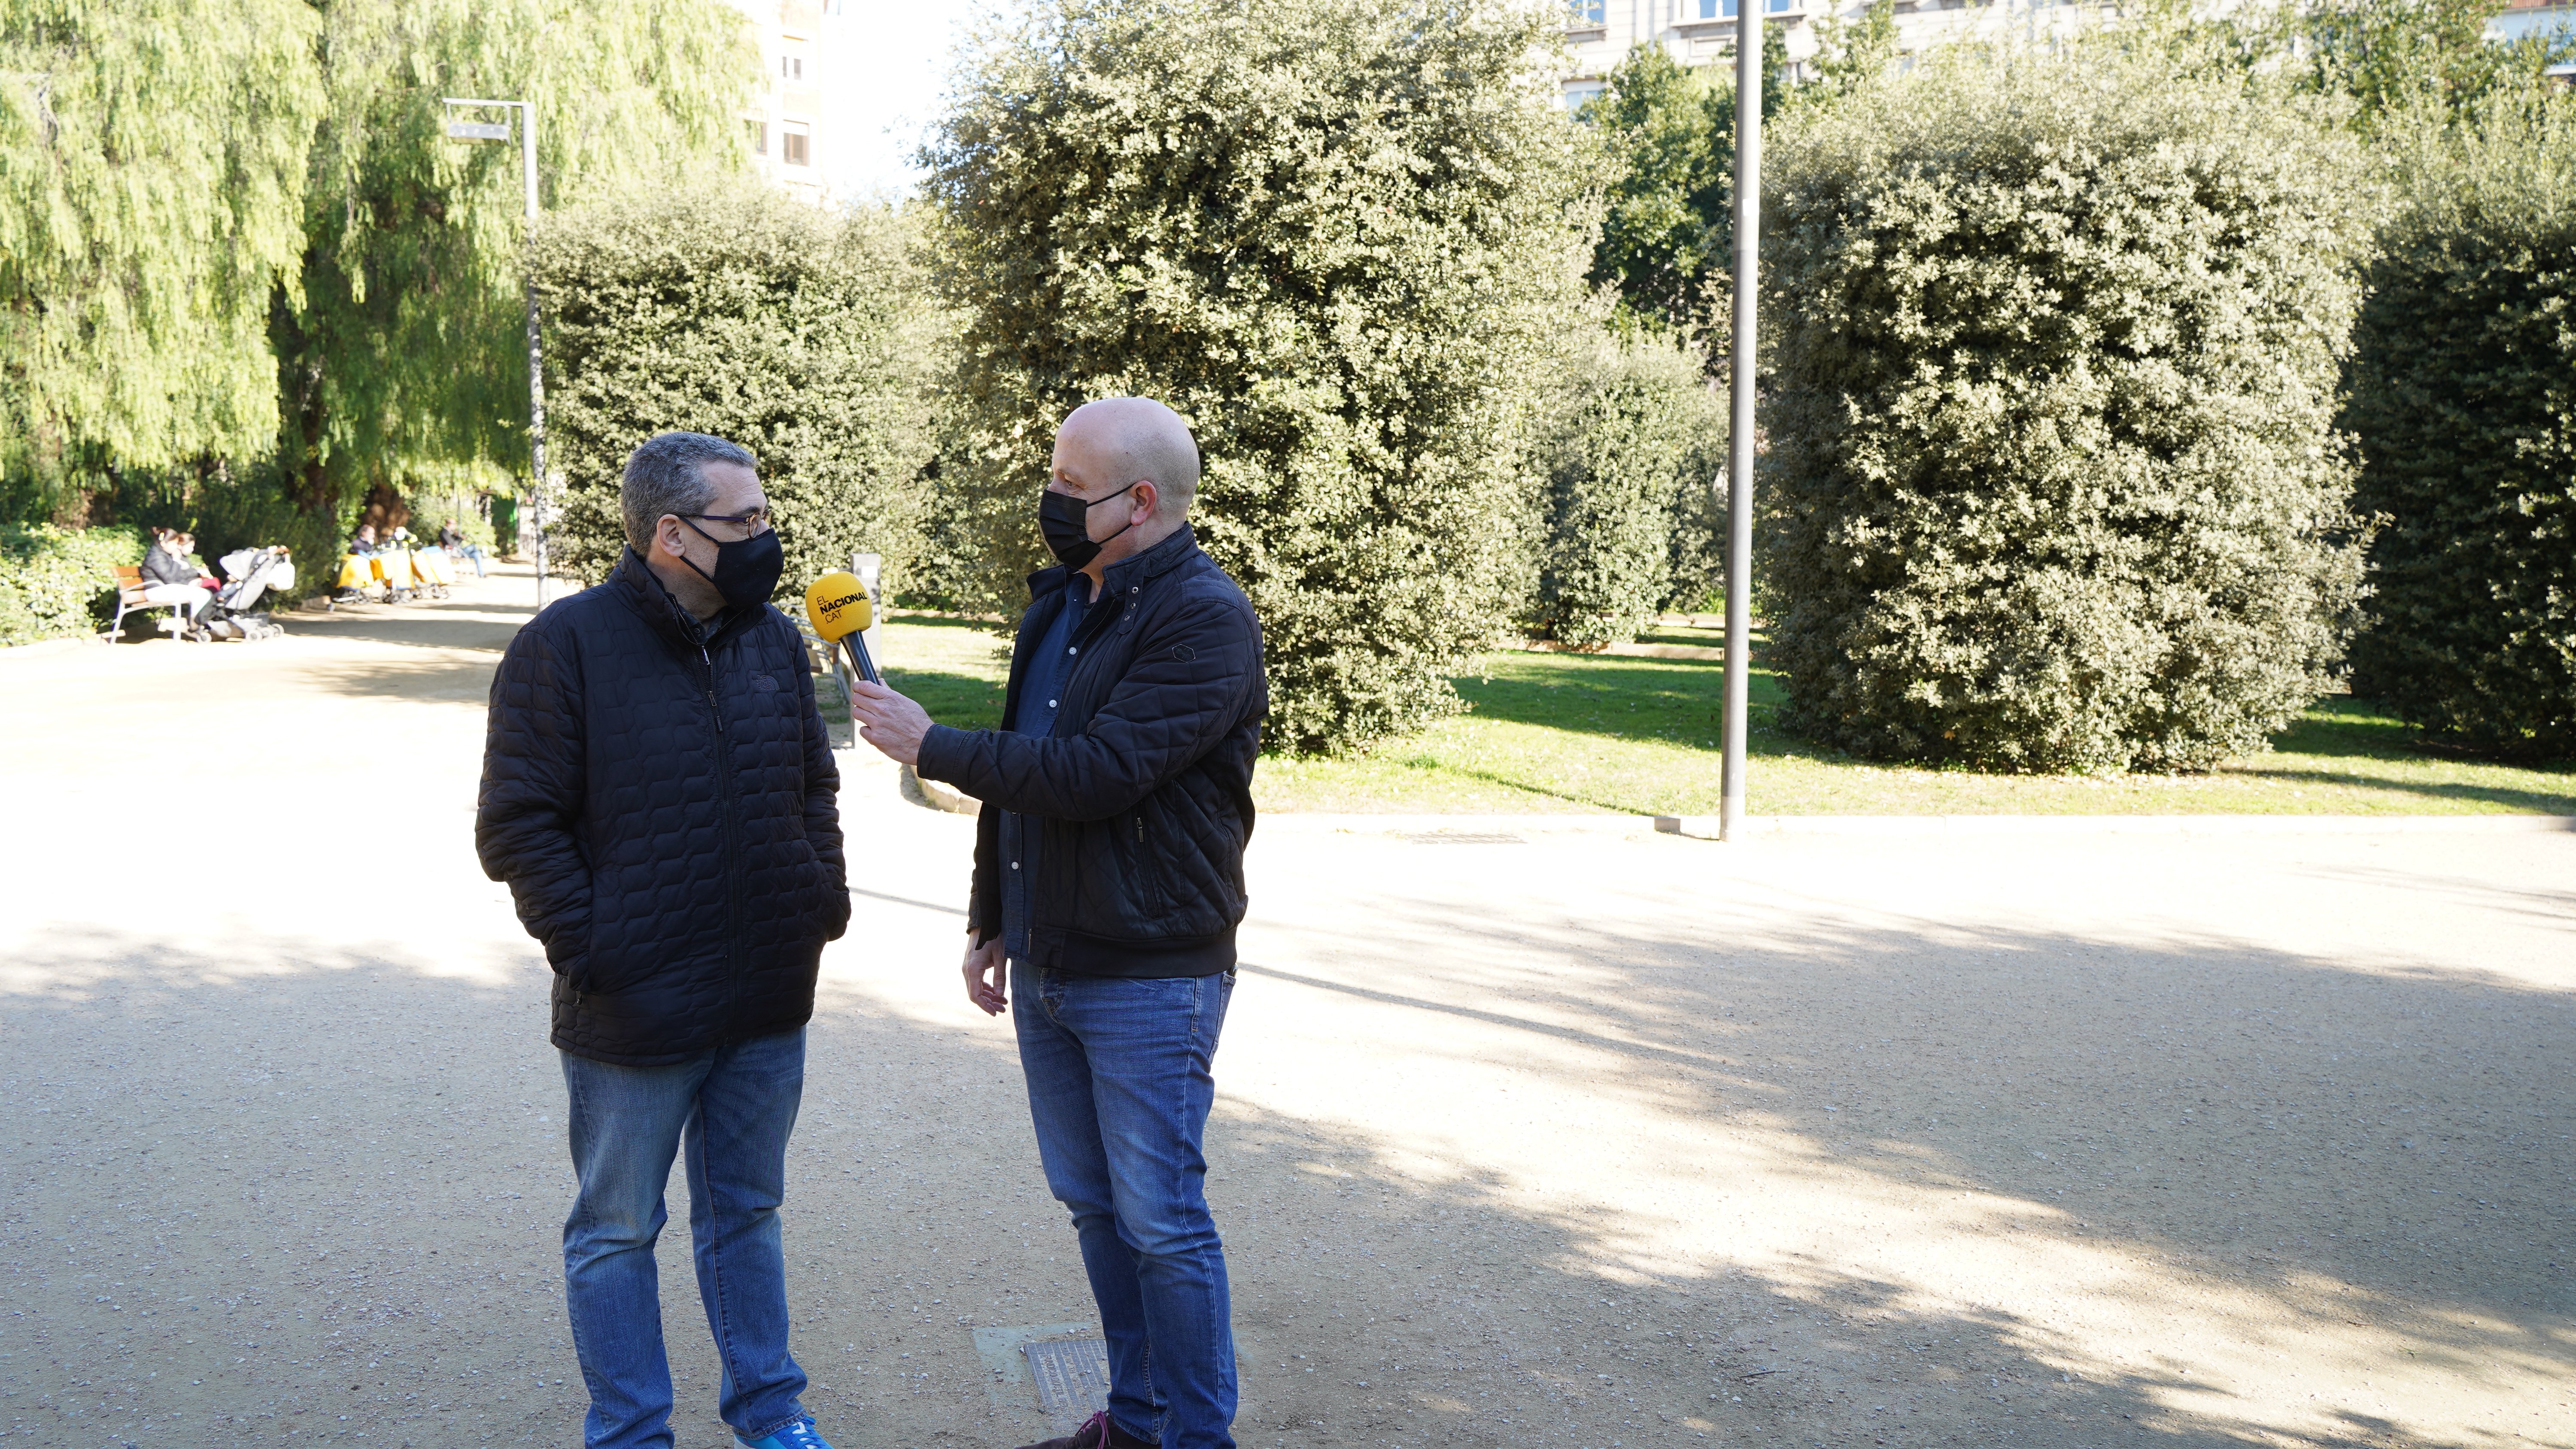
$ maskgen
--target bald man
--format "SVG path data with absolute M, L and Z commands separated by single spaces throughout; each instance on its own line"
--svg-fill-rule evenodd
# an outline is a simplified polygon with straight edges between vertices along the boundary
M 969 999 L 989 1015 L 1012 1010 L 1040 1152 L 1050 1189 L 1069 1209 L 1106 1337 L 1113 1379 L 1108 1408 L 1073 1434 L 1030 1449 L 1229 1449 L 1237 1392 L 1225 1257 L 1204 1196 L 1203 1130 L 1213 1101 L 1212 1059 L 1235 977 L 1235 932 L 1247 903 L 1241 858 L 1255 818 L 1249 786 L 1267 703 L 1260 628 L 1242 591 L 1196 544 L 1187 521 L 1200 471 L 1198 448 L 1182 420 L 1158 401 L 1120 397 L 1086 404 L 1061 424 L 1036 518 L 1058 566 L 1036 573 L 1014 652 L 1001 729 L 971 732 L 933 724 L 916 703 L 880 685 L 856 685 L 860 734 L 888 756 L 981 800 L 963 977 Z

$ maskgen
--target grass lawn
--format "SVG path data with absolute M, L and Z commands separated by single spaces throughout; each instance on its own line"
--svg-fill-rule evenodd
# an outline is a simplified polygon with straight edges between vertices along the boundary
M 1713 816 L 1718 811 L 1722 665 L 1712 660 L 1506 652 L 1488 657 L 1489 676 L 1457 681 L 1470 711 L 1366 758 L 1347 760 L 1264 759 L 1254 781 L 1260 808 L 1283 811 L 1467 813 L 1600 812 Z M 1779 685 L 1758 663 L 1752 683 L 1748 809 L 1755 814 L 2174 814 L 2207 813 L 2446 814 L 2513 812 L 2576 814 L 2576 765 L 2521 768 L 2430 756 L 2408 748 L 2403 727 L 2362 700 L 2325 699 L 2274 740 L 2272 752 L 2228 763 L 2205 776 L 2089 778 L 1996 775 L 1873 764 L 1826 752 L 1766 725 Z M 883 627 L 888 682 L 921 702 L 941 722 L 972 728 L 999 724 L 1008 648 L 983 626 L 958 619 L 896 614 Z M 1670 623 L 1640 643 L 1706 647 L 1723 643 L 1718 630 Z

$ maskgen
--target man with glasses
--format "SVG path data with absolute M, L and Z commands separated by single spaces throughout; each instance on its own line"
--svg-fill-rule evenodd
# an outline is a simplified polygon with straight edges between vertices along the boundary
M 476 845 L 487 874 L 510 885 L 522 920 L 553 966 L 552 1034 L 568 1090 L 568 1140 L 579 1189 L 561 1239 L 571 1331 L 591 1403 L 584 1428 L 590 1449 L 672 1446 L 673 1392 L 662 1337 L 654 1254 L 673 1157 L 685 1150 L 697 1283 L 723 1368 L 718 1411 L 743 1449 L 829 1449 L 800 1404 L 807 1380 L 791 1354 L 780 1221 L 786 1146 L 797 1112 L 820 953 L 850 917 L 833 761 L 800 633 L 770 602 L 782 561 L 752 454 L 718 437 L 666 432 L 638 446 L 625 465 L 620 497 L 628 548 L 605 582 L 546 608 L 514 637 L 492 683 Z
M 1260 627 L 1243 592 L 1197 545 L 1187 521 L 1201 467 L 1194 439 L 1170 408 L 1147 398 L 1111 398 L 1076 409 L 1057 431 L 1050 480 L 1033 501 L 1041 534 L 1061 565 L 1030 577 L 1033 599 L 1018 628 L 1001 730 L 969 731 L 934 725 L 916 703 L 877 684 L 854 687 L 863 737 L 889 756 L 981 800 L 963 975 L 970 1000 L 988 1015 L 1011 1009 L 1043 1167 L 1052 1193 L 1068 1207 L 1107 1343 L 1112 1381 L 1106 1412 L 1040 1449 L 1231 1449 L 1237 1385 L 1224 1250 L 1204 1195 L 1203 1134 L 1213 1098 L 1212 1061 L 1235 979 L 1235 930 L 1246 910 L 1243 853 L 1254 821 L 1250 784 L 1266 703 Z

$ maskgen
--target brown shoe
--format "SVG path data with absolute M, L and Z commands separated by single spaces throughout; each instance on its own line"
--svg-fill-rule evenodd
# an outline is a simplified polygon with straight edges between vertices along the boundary
M 1105 1412 L 1097 1412 L 1071 1435 L 1052 1438 L 1024 1447 L 1024 1449 L 1159 1449 L 1158 1445 L 1131 1435 L 1118 1427 Z

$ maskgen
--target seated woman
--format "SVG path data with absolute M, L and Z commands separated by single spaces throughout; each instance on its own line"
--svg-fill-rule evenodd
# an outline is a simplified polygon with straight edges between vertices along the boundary
M 379 577 L 379 570 L 371 562 L 379 553 L 376 531 L 372 525 L 360 524 L 344 555 L 337 585 L 340 597 L 345 601 L 356 599 L 368 585 Z
M 193 635 L 199 627 L 201 615 L 214 596 L 217 582 L 189 560 L 194 548 L 193 536 L 181 531 L 156 529 L 156 542 L 148 551 L 140 569 L 145 585 L 142 597 L 151 604 L 177 604 L 183 606 L 186 631 Z

